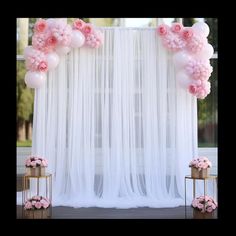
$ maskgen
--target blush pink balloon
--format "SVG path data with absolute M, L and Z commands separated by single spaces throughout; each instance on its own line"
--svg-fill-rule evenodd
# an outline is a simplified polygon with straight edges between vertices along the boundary
M 196 23 L 192 26 L 192 27 L 195 32 L 202 34 L 202 36 L 206 37 L 208 36 L 210 31 L 209 28 L 209 27 L 206 23 L 202 22 L 198 22 Z
M 26 59 L 29 55 L 29 53 L 30 55 L 33 49 L 33 47 L 31 46 L 27 46 L 24 50 L 24 59 Z
M 180 69 L 184 67 L 192 58 L 192 56 L 188 53 L 185 51 L 180 51 L 176 53 L 173 56 L 173 62 L 175 66 L 176 69 Z
M 176 79 L 178 82 L 178 83 L 180 86 L 181 87 L 185 89 L 187 89 L 192 82 L 192 79 L 184 72 L 186 71 L 181 70 L 179 71 L 178 71 L 176 75 Z
M 77 30 L 73 30 L 72 33 L 71 43 L 70 46 L 74 48 L 77 48 L 82 47 L 85 41 L 85 37 L 84 36 L 81 32 Z
M 55 50 L 57 54 L 61 56 L 64 55 L 65 55 L 70 52 L 71 48 L 67 46 L 58 46 L 58 48 L 57 46 Z
M 42 87 L 43 83 L 44 84 L 46 80 L 46 73 L 40 72 L 36 72 L 28 71 L 25 75 L 25 82 L 27 86 L 27 87 L 32 88 L 38 88 Z
M 207 43 L 200 52 L 196 54 L 196 57 L 203 60 L 207 60 L 211 58 L 213 56 L 214 52 L 214 50 L 211 44 Z
M 53 52 L 49 53 L 46 55 L 46 57 L 48 64 L 48 69 L 50 70 L 54 69 L 58 66 L 59 62 L 59 57 L 57 53 Z

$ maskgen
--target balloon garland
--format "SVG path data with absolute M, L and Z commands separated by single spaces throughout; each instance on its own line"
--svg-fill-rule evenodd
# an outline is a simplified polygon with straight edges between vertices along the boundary
M 214 52 L 213 46 L 208 43 L 207 37 L 209 34 L 209 26 L 205 23 L 199 22 L 190 27 L 185 27 L 180 23 L 173 23 L 171 27 L 165 24 L 163 24 L 157 27 L 157 34 L 161 37 L 164 48 L 165 47 L 170 51 L 174 53 L 173 56 L 173 62 L 175 66 L 176 70 L 176 78 L 179 83 L 181 87 L 188 90 L 191 94 L 195 96 L 199 99 L 204 99 L 210 92 L 210 83 L 208 80 L 213 70 L 210 64 L 210 59 Z
M 25 75 L 25 82 L 28 88 L 39 88 L 45 83 L 46 79 L 46 72 L 55 69 L 58 65 L 60 60 L 59 56 L 65 55 L 71 51 L 71 48 L 79 48 L 83 46 L 87 46 L 93 48 L 99 48 L 103 43 L 104 37 L 101 31 L 94 29 L 93 25 L 89 23 L 85 23 L 82 19 L 77 19 L 74 21 L 72 26 L 68 24 L 65 19 L 39 19 L 34 26 L 34 33 L 32 39 L 32 46 L 27 46 L 24 51 L 24 55 L 27 72 Z

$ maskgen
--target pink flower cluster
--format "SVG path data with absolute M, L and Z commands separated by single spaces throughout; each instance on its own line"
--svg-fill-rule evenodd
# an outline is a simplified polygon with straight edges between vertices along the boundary
M 28 167 L 35 168 L 40 166 L 41 167 L 46 167 L 48 166 L 48 162 L 45 158 L 41 157 L 34 156 L 30 156 L 26 159 L 25 164 L 25 166 Z
M 165 24 L 163 24 L 157 27 L 157 32 L 161 37 L 163 45 L 169 50 L 176 53 L 176 56 L 174 62 L 178 70 L 184 70 L 179 75 L 178 79 L 181 83 L 181 79 L 186 77 L 190 80 L 184 87 L 193 95 L 200 99 L 204 99 L 210 92 L 210 83 L 207 81 L 211 75 L 213 69 L 210 63 L 209 59 L 209 55 L 211 52 L 211 46 L 209 46 L 207 41 L 206 34 L 200 32 L 196 29 L 196 25 L 192 27 L 185 27 L 179 23 L 173 23 L 171 27 Z M 177 54 L 178 51 L 182 51 Z
M 41 196 L 34 196 L 31 198 L 26 200 L 25 204 L 24 205 L 24 209 L 29 210 L 46 209 L 50 206 L 50 202 L 49 199 L 46 198 Z
M 104 38 L 104 37 L 101 31 L 97 30 L 95 30 L 92 24 L 88 23 L 86 23 L 80 19 L 78 19 L 74 21 L 73 25 L 73 29 L 81 31 L 84 34 L 85 38 L 85 44 L 90 47 L 94 48 L 98 48 L 99 47 L 103 44 Z
M 47 72 L 48 68 L 48 63 L 46 59 L 46 57 L 44 53 L 36 49 L 32 49 L 32 50 L 28 55 L 25 61 L 27 70 L 33 71 L 46 72 Z
M 211 213 L 213 211 L 217 208 L 218 204 L 217 203 L 212 197 L 208 196 L 202 196 L 198 197 L 194 199 L 193 199 L 192 203 L 192 207 L 202 212 L 202 213 L 207 212 Z
M 197 168 L 199 172 L 200 171 L 203 169 L 206 169 L 211 167 L 212 165 L 212 164 L 207 157 L 196 157 L 198 158 L 194 158 L 189 164 L 189 167 Z

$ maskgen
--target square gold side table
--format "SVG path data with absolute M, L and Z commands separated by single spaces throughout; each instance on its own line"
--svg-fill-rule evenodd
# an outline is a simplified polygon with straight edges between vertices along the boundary
M 35 214 L 36 211 L 41 211 L 39 210 L 35 210 L 35 213 L 32 209 L 33 214 L 33 218 L 38 218 L 40 215 L 44 217 L 47 216 L 47 218 L 50 218 L 52 215 L 52 174 L 48 173 L 44 174 L 46 175 L 40 176 L 33 176 L 25 174 L 23 177 L 23 182 L 22 201 L 22 214 L 23 218 L 28 215 L 29 217 L 29 214 L 26 214 L 26 211 L 28 211 L 27 213 L 32 210 L 25 210 L 24 207 L 24 202 L 25 204 L 26 200 L 32 197 L 31 195 L 35 195 L 36 194 L 31 194 L 30 190 L 32 189 L 28 188 L 27 187 L 27 183 L 32 179 L 36 181 L 36 193 L 37 197 L 39 195 L 40 185 L 40 179 L 46 180 L 41 184 L 43 184 L 46 191 L 46 196 L 43 196 L 47 198 L 48 198 L 50 202 L 50 206 L 49 209 L 46 209 L 41 212 L 43 213 Z
M 204 198 L 207 194 L 207 187 L 206 183 L 208 180 L 212 180 L 213 186 L 213 197 L 215 200 L 215 195 L 214 180 L 216 181 L 216 189 L 218 185 L 217 183 L 218 179 L 218 176 L 216 175 L 210 175 L 204 178 L 195 178 L 190 175 L 186 175 L 185 178 L 185 219 L 186 217 L 186 192 L 187 188 L 186 185 L 186 181 L 189 179 L 193 181 L 193 200 L 196 196 L 196 180 L 203 180 L 204 184 Z M 216 191 L 216 200 L 217 198 L 217 189 Z

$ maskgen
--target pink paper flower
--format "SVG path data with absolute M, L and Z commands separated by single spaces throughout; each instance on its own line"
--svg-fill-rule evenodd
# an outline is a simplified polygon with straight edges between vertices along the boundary
M 165 47 L 171 51 L 175 51 L 174 52 L 184 48 L 186 46 L 186 42 L 180 37 L 181 36 L 172 32 L 168 32 L 168 34 L 166 34 L 166 35 L 162 37 L 162 41 L 164 46 Z
M 185 69 L 187 72 L 191 77 L 192 78 L 196 80 L 205 80 L 209 79 L 210 76 L 213 70 L 211 65 L 210 65 L 209 61 L 195 60 L 190 60 L 187 64 L 185 68 Z
M 73 29 L 74 29 L 82 31 L 83 27 L 84 29 L 85 23 L 84 21 L 80 19 L 76 19 L 73 24 Z
M 191 39 L 193 35 L 193 31 L 191 27 L 187 27 L 183 28 L 183 30 L 181 31 L 181 35 L 183 39 L 187 41 L 187 40 Z
M 157 27 L 157 33 L 161 36 L 163 36 L 167 34 L 169 29 L 169 26 L 164 24 L 161 24 L 161 25 Z
M 189 84 L 189 92 L 194 95 L 196 94 L 197 90 L 197 86 L 195 84 L 191 84 L 190 86 Z
M 47 28 L 47 21 L 42 19 L 40 19 L 35 23 L 34 27 L 34 31 L 37 33 L 43 33 Z
M 183 28 L 183 25 L 180 23 L 173 23 L 171 27 L 171 31 L 175 33 L 179 33 Z

